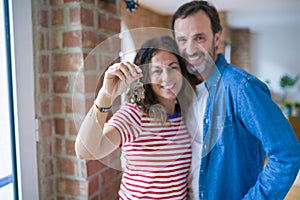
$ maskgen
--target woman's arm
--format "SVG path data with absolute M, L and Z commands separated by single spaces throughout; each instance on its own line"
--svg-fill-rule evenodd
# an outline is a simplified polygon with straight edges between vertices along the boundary
M 111 126 L 104 126 L 107 117 L 107 113 L 99 112 L 95 105 L 93 105 L 88 113 L 84 119 L 78 133 L 75 144 L 75 150 L 78 158 L 83 159 L 90 160 L 99 159 L 104 157 L 116 149 L 119 145 L 121 140 L 120 135 L 117 130 L 117 129 Z M 106 97 L 102 97 L 101 91 L 100 91 L 97 99 L 101 99 L 100 103 L 96 103 L 96 99 L 95 104 L 99 107 L 109 107 L 111 100 Z
M 138 78 L 142 77 L 141 70 L 137 66 L 127 62 L 125 63 L 118 63 L 111 66 L 105 73 L 103 85 L 98 94 L 94 105 L 93 105 L 84 119 L 79 130 L 75 143 L 75 149 L 77 157 L 83 159 L 89 160 L 102 158 L 109 154 L 119 147 L 121 141 L 121 137 L 117 129 L 112 126 L 104 126 L 107 118 L 107 113 L 99 111 L 98 108 L 103 107 L 110 107 L 114 99 L 122 93 L 128 88 L 129 84 Z

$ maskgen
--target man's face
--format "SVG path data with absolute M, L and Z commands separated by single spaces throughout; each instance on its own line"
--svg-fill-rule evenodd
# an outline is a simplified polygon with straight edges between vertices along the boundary
M 175 20 L 174 27 L 175 35 L 175 39 L 177 43 L 181 54 L 190 64 L 188 68 L 189 73 L 196 75 L 202 75 L 208 73 L 208 69 L 212 66 L 217 58 L 215 51 L 216 47 L 219 43 L 220 39 L 220 33 L 216 33 L 214 37 L 211 27 L 211 23 L 209 18 L 202 10 L 196 13 L 185 18 L 179 18 Z

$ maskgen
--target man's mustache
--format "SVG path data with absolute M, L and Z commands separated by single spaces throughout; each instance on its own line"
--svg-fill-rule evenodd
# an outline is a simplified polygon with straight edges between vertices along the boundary
M 206 55 L 205 52 L 201 51 L 198 51 L 192 54 L 189 54 L 185 52 L 184 51 L 183 56 L 184 58 L 195 57 L 204 57 Z

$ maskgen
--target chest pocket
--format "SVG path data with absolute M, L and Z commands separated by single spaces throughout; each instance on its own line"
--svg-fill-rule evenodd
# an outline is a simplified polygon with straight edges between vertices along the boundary
M 224 116 L 214 116 L 214 118 L 210 120 L 204 120 L 204 121 L 206 128 L 206 132 L 203 145 L 204 149 L 208 154 L 210 150 L 216 146 L 217 147 L 223 147 L 226 145 L 230 145 L 233 139 L 233 132 L 232 117 L 231 115 L 228 115 Z
M 221 116 L 217 117 L 217 127 L 214 128 L 218 131 L 218 137 L 216 143 L 217 146 L 222 146 L 229 145 L 232 143 L 233 137 L 233 122 L 231 114 L 226 116 Z

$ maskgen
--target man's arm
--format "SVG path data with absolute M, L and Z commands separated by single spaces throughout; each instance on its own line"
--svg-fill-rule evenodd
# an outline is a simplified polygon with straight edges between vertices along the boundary
M 239 113 L 240 117 L 249 131 L 261 142 L 264 150 L 268 157 L 268 161 L 262 172 L 260 173 L 255 185 L 251 188 L 245 196 L 244 199 L 284 199 L 295 179 L 299 171 L 300 159 L 300 145 L 289 123 L 278 106 L 272 101 L 268 88 L 261 82 L 255 79 L 249 79 L 244 85 L 240 91 L 238 96 L 239 100 Z

